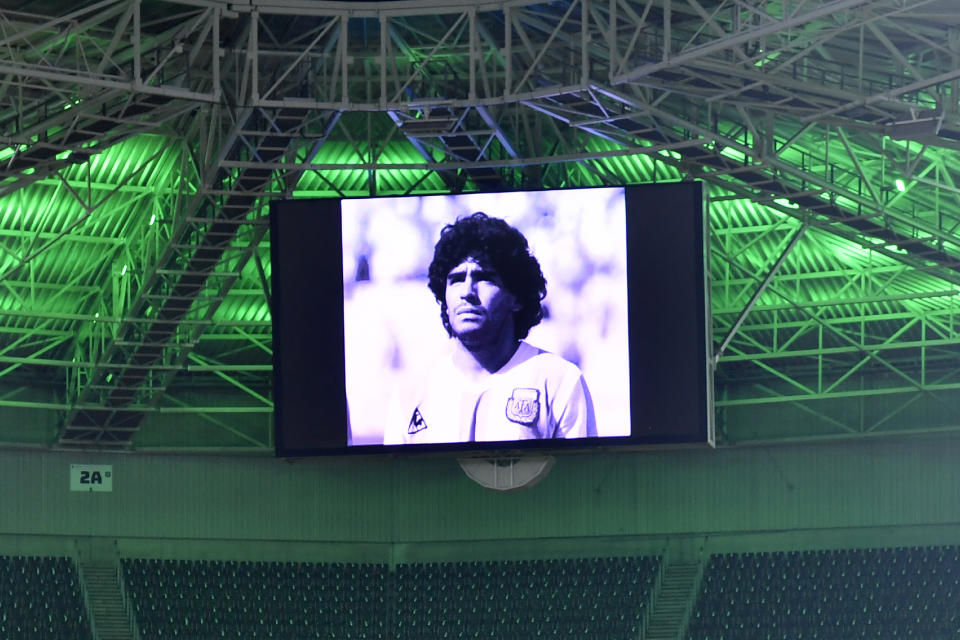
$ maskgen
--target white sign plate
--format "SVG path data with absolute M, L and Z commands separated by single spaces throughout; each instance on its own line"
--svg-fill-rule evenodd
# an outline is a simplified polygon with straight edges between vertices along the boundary
M 111 465 L 70 464 L 70 490 L 89 492 L 93 491 L 106 492 L 112 492 L 113 474 Z

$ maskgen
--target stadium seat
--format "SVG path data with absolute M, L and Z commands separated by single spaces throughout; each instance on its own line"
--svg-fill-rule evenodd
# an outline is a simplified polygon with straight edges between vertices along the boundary
M 913 548 L 863 549 L 810 552 L 715 555 L 708 560 L 697 601 L 692 613 L 686 638 L 692 640 L 736 637 L 745 639 L 775 637 L 808 638 L 936 638 L 957 637 L 960 631 L 956 613 L 956 580 L 949 578 L 956 571 L 958 554 L 955 547 Z
M 92 637 L 79 587 L 79 578 L 72 560 L 61 557 L 0 556 L 0 638 L 22 638 L 26 640 L 46 640 L 69 637 L 73 640 L 88 640 Z

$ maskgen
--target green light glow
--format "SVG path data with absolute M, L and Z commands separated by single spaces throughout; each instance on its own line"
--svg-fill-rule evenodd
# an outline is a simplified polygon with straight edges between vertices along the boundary
M 896 179 L 895 182 L 895 186 L 898 192 L 903 192 L 907 189 L 906 188 L 904 181 L 901 179 Z
M 851 199 L 845 196 L 837 195 L 834 200 L 834 203 L 838 206 L 844 207 L 848 210 L 852 211 L 856 211 L 857 207 L 857 203 Z
M 733 159 L 739 162 L 745 162 L 747 158 L 745 153 L 731 147 L 724 147 L 720 153 L 724 156 L 728 158 Z
M 756 67 L 761 67 L 766 64 L 775 60 L 780 56 L 781 51 L 774 51 L 769 54 L 763 58 L 754 63 Z
M 773 201 L 780 206 L 792 209 L 798 209 L 800 206 L 792 202 L 786 198 L 778 198 Z

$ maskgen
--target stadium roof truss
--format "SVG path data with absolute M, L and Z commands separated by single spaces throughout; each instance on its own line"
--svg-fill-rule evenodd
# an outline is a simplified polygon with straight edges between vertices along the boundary
M 276 197 L 388 195 L 703 180 L 709 191 L 711 285 L 718 442 L 723 445 L 942 431 L 960 428 L 960 116 L 960 16 L 951 0 L 453 0 L 376 2 L 165 0 L 18 0 L 0 11 L 0 442 L 13 446 L 131 450 L 210 450 L 264 453 L 272 451 L 270 271 L 267 205 Z

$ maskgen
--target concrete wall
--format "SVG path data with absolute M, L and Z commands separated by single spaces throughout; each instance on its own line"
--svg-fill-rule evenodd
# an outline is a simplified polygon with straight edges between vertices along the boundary
M 331 458 L 290 462 L 276 459 L 182 455 L 64 453 L 17 450 L 0 450 L 0 546 L 40 544 L 23 540 L 121 538 L 129 553 L 152 556 L 151 549 L 173 553 L 189 540 L 198 554 L 214 554 L 226 544 L 296 549 L 285 541 L 308 545 L 314 554 L 375 559 L 403 552 L 415 556 L 424 545 L 462 554 L 463 542 L 472 540 L 474 550 L 493 549 L 503 541 L 522 541 L 525 549 L 583 547 L 583 539 L 605 541 L 604 545 L 662 545 L 664 540 L 690 539 L 702 546 L 710 540 L 795 532 L 856 531 L 849 539 L 866 547 L 890 538 L 894 530 L 956 532 L 960 517 L 960 438 L 946 437 L 715 450 L 580 454 L 559 456 L 549 476 L 532 488 L 508 494 L 486 490 L 468 479 L 453 458 Z M 69 465 L 76 462 L 114 465 L 113 493 L 69 492 Z

